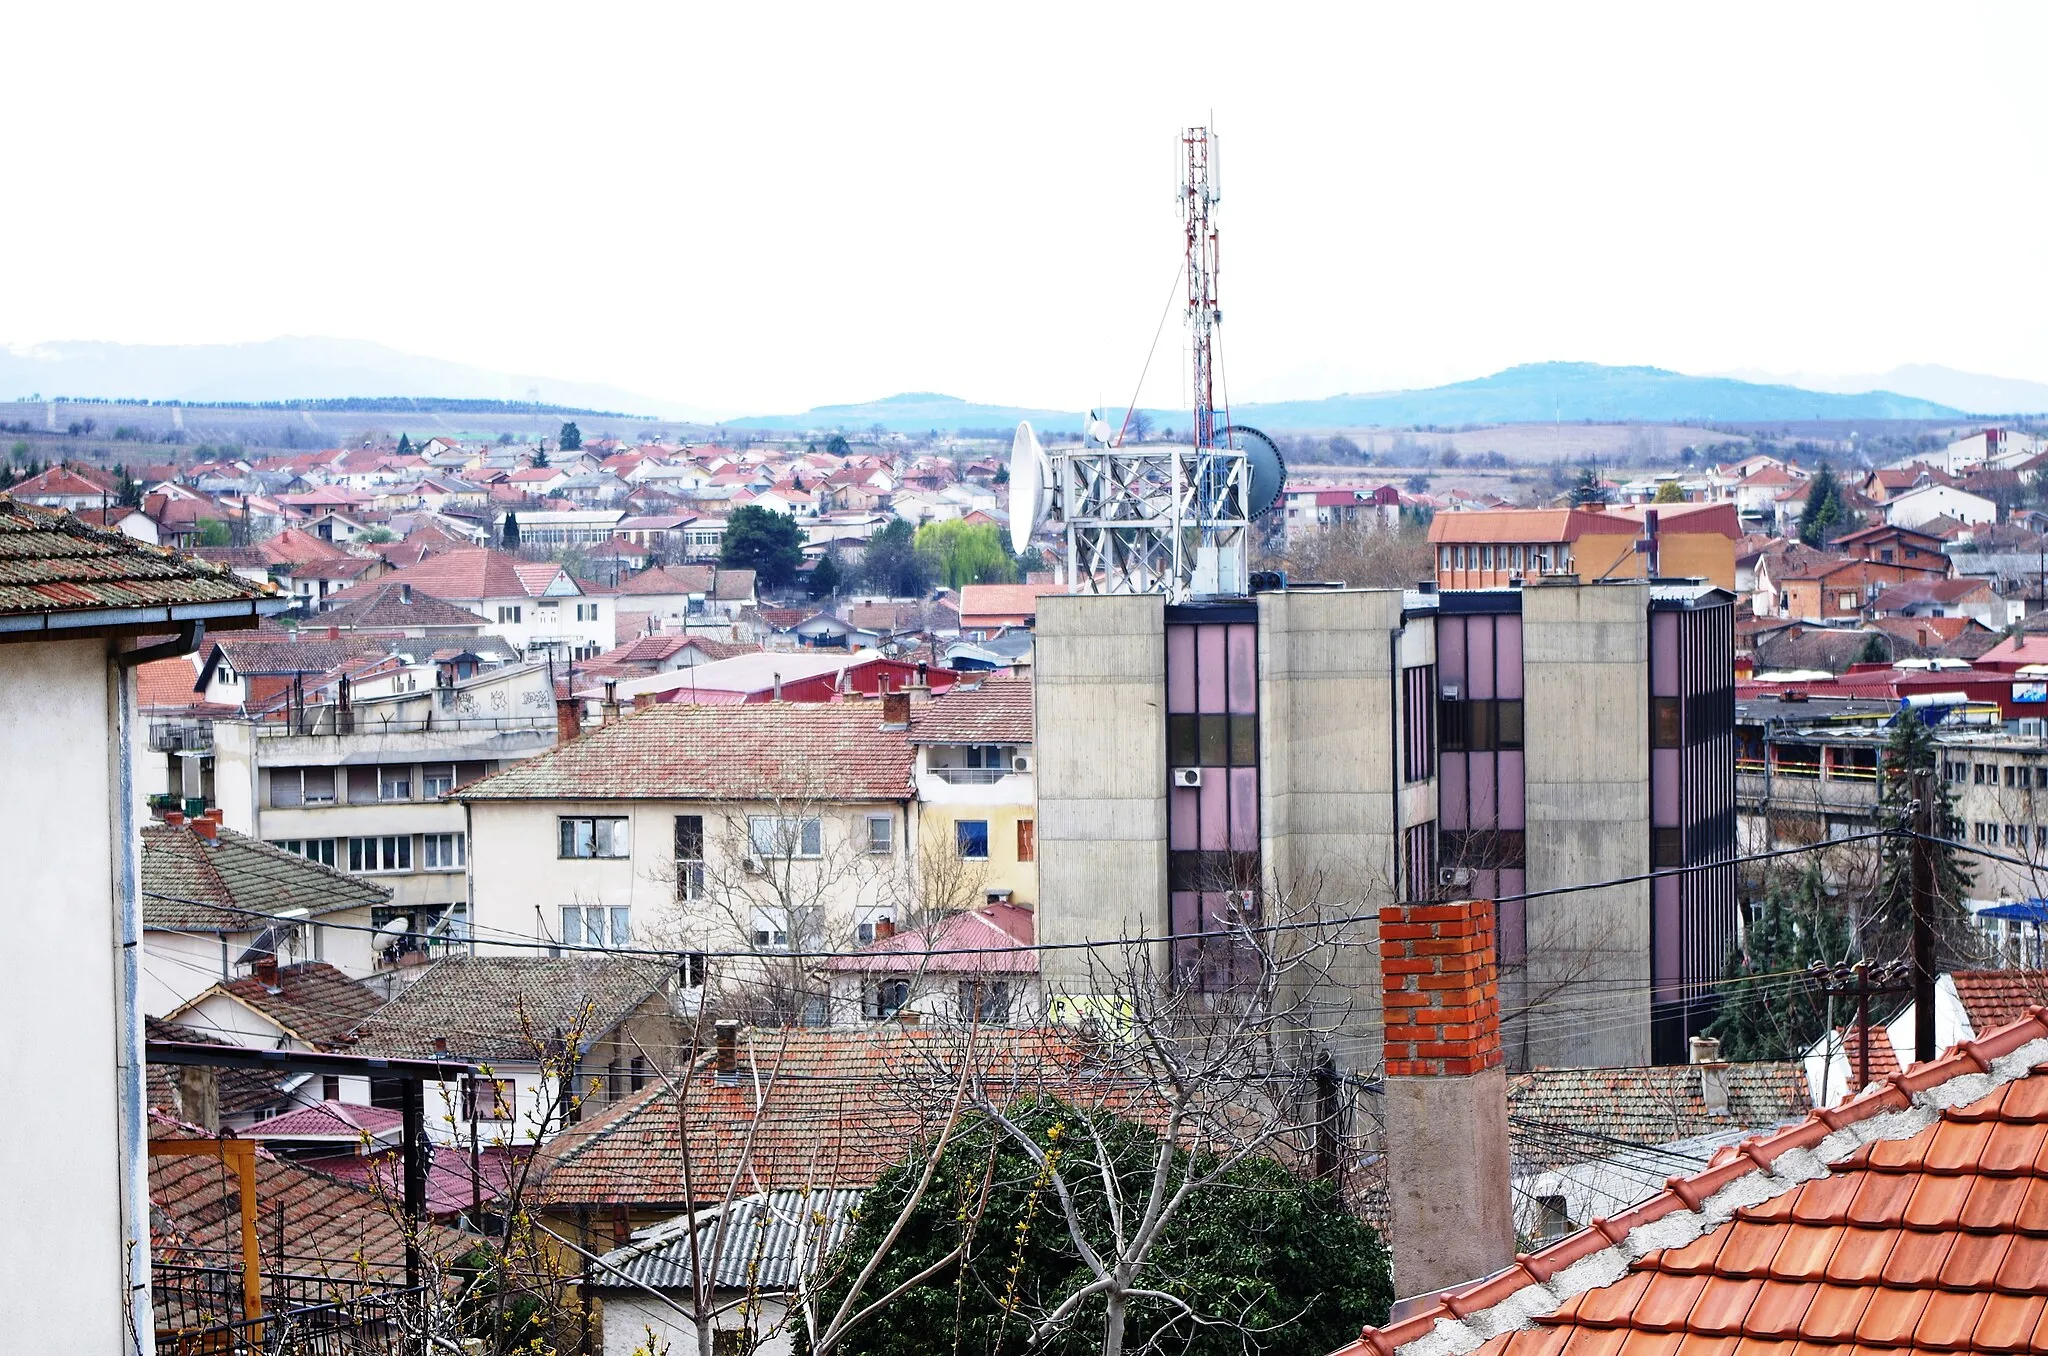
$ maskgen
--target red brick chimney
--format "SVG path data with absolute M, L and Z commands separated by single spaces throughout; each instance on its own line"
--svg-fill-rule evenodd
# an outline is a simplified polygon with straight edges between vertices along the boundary
M 213 809 L 200 816 L 192 818 L 188 822 L 191 829 L 201 837 L 209 841 L 217 841 L 221 818 L 221 811 Z
M 558 698 L 556 702 L 558 744 L 565 744 L 577 737 L 581 730 L 582 701 L 576 697 Z
M 882 727 L 886 729 L 903 729 L 909 726 L 910 696 L 904 692 L 885 692 L 882 697 L 883 707 Z
M 1381 908 L 1380 929 L 1383 986 L 1386 1138 L 1395 1291 L 1398 1298 L 1423 1295 L 1490 1275 L 1513 1261 L 1515 1247 L 1505 1078 L 1499 1028 L 1493 904 L 1477 900 L 1448 903 L 1412 903 Z
M 737 1081 L 737 1038 L 740 1024 L 737 1020 L 724 1019 L 715 1024 L 715 1046 L 714 1069 L 716 1080 L 723 1082 Z

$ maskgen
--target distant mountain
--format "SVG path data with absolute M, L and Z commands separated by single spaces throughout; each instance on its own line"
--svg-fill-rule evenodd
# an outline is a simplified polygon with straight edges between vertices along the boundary
M 1720 374 L 1745 381 L 1782 382 L 1815 391 L 1853 394 L 1882 390 L 1933 401 L 1977 415 L 1995 415 L 2048 412 L 2048 383 L 1975 374 L 1933 364 L 1909 364 L 1881 374 L 1850 375 L 1797 373 L 1774 374 L 1753 370 L 1741 370 Z
M 534 398 L 548 404 L 647 416 L 701 420 L 706 414 L 673 401 L 603 385 L 492 371 L 407 353 L 373 342 L 314 337 L 284 337 L 258 342 L 224 345 L 133 345 L 71 340 L 0 350 L 0 401 L 32 396 L 201 402 L 249 402 L 356 397 L 405 396 L 525 401 Z
M 1318 400 L 1253 403 L 1233 408 L 1232 418 L 1270 431 L 1546 422 L 1771 422 L 1825 419 L 1935 419 L 1959 417 L 1961 411 L 1948 405 L 1880 390 L 1854 394 L 1821 393 L 1789 386 L 1690 375 L 1649 367 L 1613 367 L 1587 363 L 1554 362 L 1519 366 L 1482 378 L 1424 390 L 1334 396 Z M 803 414 L 753 417 L 726 422 L 727 427 L 806 431 L 882 429 L 907 433 L 1002 428 L 1027 419 L 1042 428 L 1077 431 L 1083 414 L 974 403 L 943 395 L 918 392 L 859 404 L 818 407 Z M 1186 427 L 1186 411 L 1148 410 L 1161 427 Z M 1107 414 L 1114 423 L 1122 411 Z

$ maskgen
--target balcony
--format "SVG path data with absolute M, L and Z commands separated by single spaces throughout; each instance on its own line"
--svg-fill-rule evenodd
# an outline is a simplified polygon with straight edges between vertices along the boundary
M 186 720 L 180 721 L 153 720 L 148 723 L 148 748 L 154 752 L 210 751 L 213 746 L 213 731 L 211 722 Z
M 927 774 L 950 785 L 966 785 L 979 786 L 992 785 L 1008 777 L 1021 775 L 1009 769 L 995 768 L 940 767 L 927 769 Z
M 258 1279 L 259 1303 L 252 1314 L 239 1257 L 198 1257 L 186 1263 L 155 1262 L 150 1270 L 156 1350 L 166 1353 L 260 1352 L 268 1356 L 397 1356 L 417 1349 L 418 1337 L 407 1340 L 406 1328 L 420 1329 L 427 1310 L 427 1286 L 395 1287 L 363 1279 L 306 1272 L 265 1271 Z
M 1875 767 L 1858 765 L 1828 757 L 1817 760 L 1786 758 L 1768 760 L 1745 758 L 1736 760 L 1737 804 L 1745 810 L 1780 809 L 1805 809 L 1867 815 L 1876 812 L 1879 776 Z

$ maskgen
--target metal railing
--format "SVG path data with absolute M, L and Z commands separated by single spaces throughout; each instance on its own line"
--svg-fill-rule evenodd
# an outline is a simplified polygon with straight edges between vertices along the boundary
M 991 785 L 1009 776 L 1018 775 L 1008 768 L 981 768 L 935 767 L 926 769 L 930 775 L 949 784 L 962 785 Z
M 151 720 L 148 725 L 148 747 L 155 752 L 168 752 L 211 749 L 214 741 L 211 722 Z
M 354 710 L 323 706 L 283 714 L 283 718 L 258 721 L 253 725 L 259 737 L 270 738 L 296 736 L 522 731 L 550 731 L 556 728 L 556 718 L 552 708 L 545 714 L 517 717 L 488 717 L 430 713 L 422 717 L 389 718 Z
M 397 1288 L 366 1280 L 301 1273 L 265 1273 L 262 1278 L 265 1311 L 254 1318 L 245 1314 L 241 1272 L 235 1268 L 158 1264 L 151 1269 L 157 1351 L 172 1356 L 224 1353 L 243 1356 L 397 1356 L 409 1350 L 403 1319 L 408 1308 L 419 1314 L 427 1287 Z

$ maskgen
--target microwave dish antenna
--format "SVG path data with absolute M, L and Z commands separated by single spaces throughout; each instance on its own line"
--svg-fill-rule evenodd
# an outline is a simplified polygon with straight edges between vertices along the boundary
M 1272 439 L 1260 430 L 1249 426 L 1231 425 L 1219 431 L 1218 440 L 1224 447 L 1245 452 L 1248 473 L 1247 508 L 1249 518 L 1257 518 L 1276 508 L 1284 491 L 1286 470 L 1283 456 Z
M 1028 549 L 1031 538 L 1051 510 L 1053 499 L 1053 480 L 1051 464 L 1027 420 L 1020 423 L 1014 436 L 1010 459 L 1008 484 L 1011 540 L 1013 551 L 1021 554 Z

